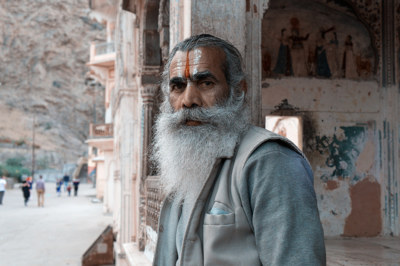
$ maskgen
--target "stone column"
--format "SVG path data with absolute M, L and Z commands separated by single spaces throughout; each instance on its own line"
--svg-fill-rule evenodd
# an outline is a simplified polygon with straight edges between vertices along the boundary
M 383 172 L 385 177 L 384 181 L 385 191 L 384 233 L 388 235 L 400 236 L 399 205 L 398 195 L 400 194 L 400 188 L 398 184 L 400 179 L 398 171 L 399 171 L 399 119 L 398 109 L 399 104 L 397 100 L 400 94 L 398 86 L 396 86 L 396 63 L 395 59 L 396 57 L 395 46 L 396 42 L 395 38 L 396 34 L 395 29 L 396 24 L 395 15 L 396 10 L 395 5 L 395 1 L 382 1 L 382 73 L 382 82 L 381 112 L 383 123 L 382 127 L 383 131 L 382 138 Z
M 140 92 L 142 101 L 141 126 L 141 150 L 140 177 L 140 185 L 139 189 L 140 193 L 139 202 L 139 215 L 140 219 L 139 232 L 139 249 L 143 251 L 145 246 L 146 224 L 146 208 L 145 204 L 146 200 L 145 185 L 145 181 L 149 173 L 149 156 L 150 152 L 149 147 L 151 143 L 152 130 L 154 113 L 154 105 L 156 94 L 158 90 L 158 85 L 154 84 L 144 84 L 141 88 Z

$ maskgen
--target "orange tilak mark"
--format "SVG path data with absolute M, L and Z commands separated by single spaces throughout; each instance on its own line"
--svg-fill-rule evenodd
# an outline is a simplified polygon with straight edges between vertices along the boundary
M 188 78 L 189 78 L 190 74 L 189 63 L 189 51 L 187 51 L 186 63 L 185 72 L 185 77 Z

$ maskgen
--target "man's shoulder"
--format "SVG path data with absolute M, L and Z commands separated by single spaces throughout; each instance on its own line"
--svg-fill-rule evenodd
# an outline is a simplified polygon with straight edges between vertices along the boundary
M 261 145 L 263 150 L 272 150 L 276 149 L 283 150 L 291 150 L 304 157 L 302 151 L 292 142 L 288 139 L 282 136 L 260 127 L 254 126 L 250 126 L 248 130 L 244 135 L 241 140 L 238 151 L 238 154 L 246 154 L 246 158 L 255 152 L 254 151 L 258 150 Z

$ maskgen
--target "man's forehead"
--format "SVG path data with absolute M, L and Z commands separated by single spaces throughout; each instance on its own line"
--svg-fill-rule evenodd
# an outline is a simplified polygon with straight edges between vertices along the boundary
M 172 60 L 170 67 L 170 71 L 185 71 L 187 67 L 197 66 L 206 68 L 219 66 L 221 68 L 225 59 L 225 55 L 222 49 L 217 47 L 200 47 L 187 51 L 177 51 Z

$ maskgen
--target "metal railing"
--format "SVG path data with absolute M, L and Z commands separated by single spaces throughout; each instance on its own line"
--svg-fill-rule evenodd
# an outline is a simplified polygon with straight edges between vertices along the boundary
M 91 138 L 109 137 L 113 137 L 113 124 L 90 124 L 90 130 L 89 134 Z

